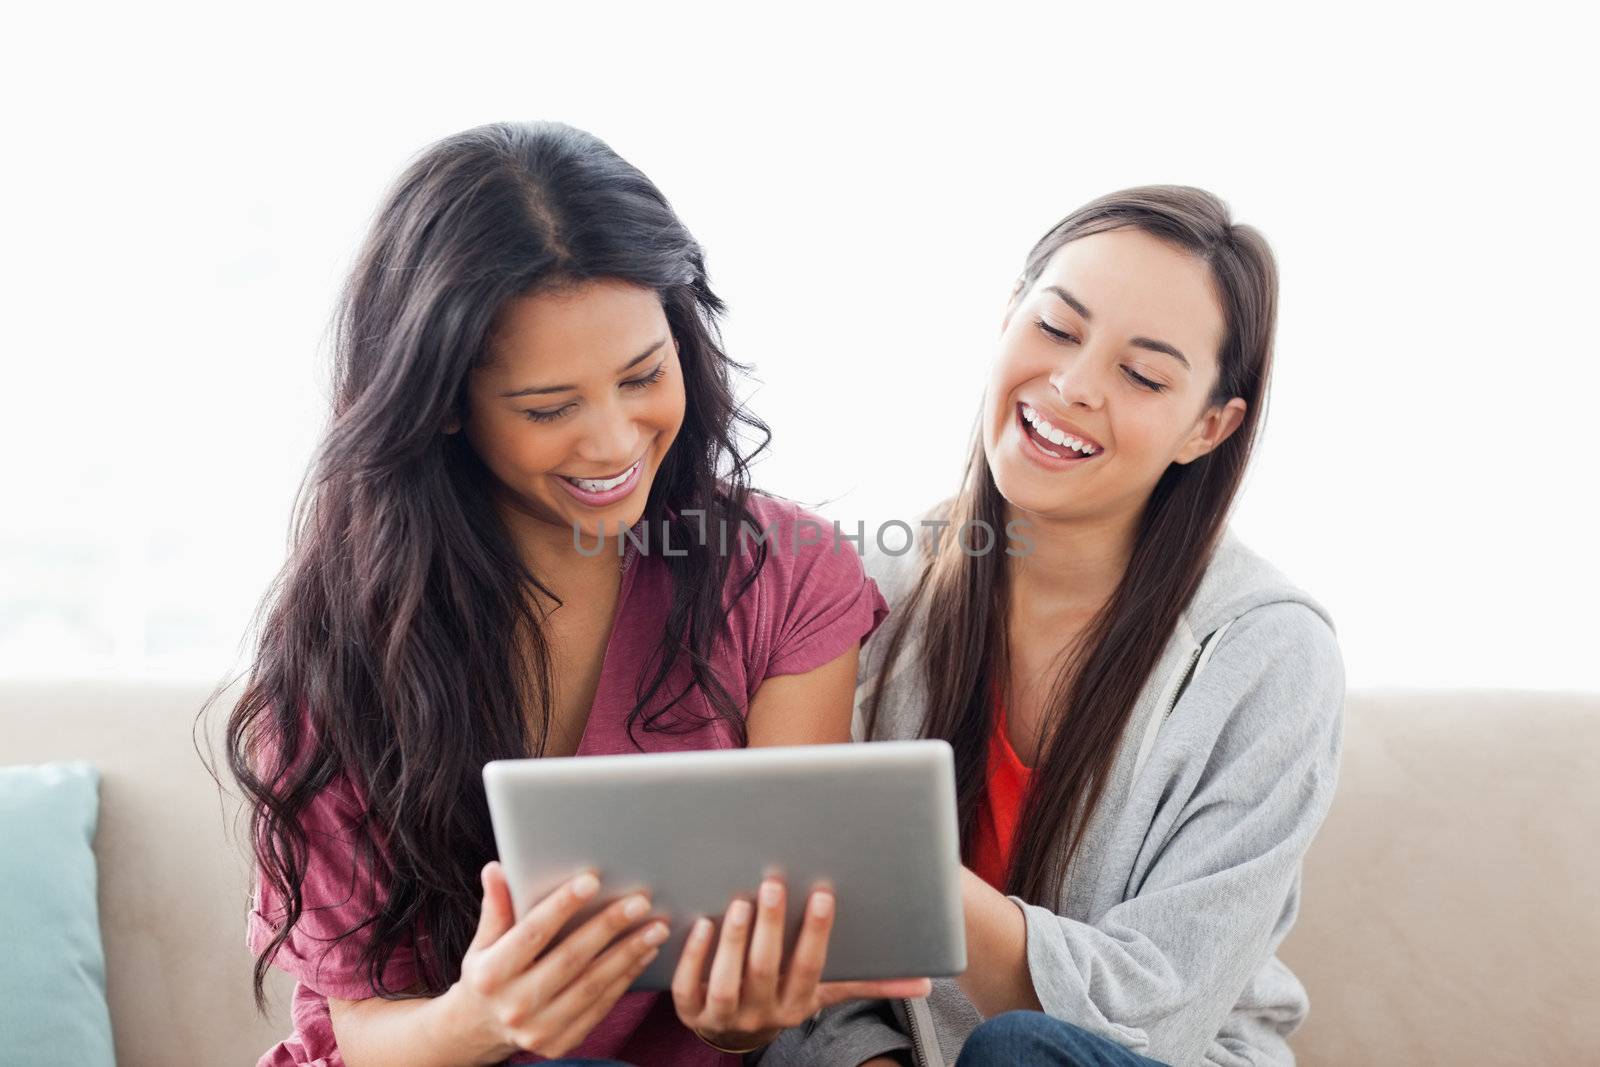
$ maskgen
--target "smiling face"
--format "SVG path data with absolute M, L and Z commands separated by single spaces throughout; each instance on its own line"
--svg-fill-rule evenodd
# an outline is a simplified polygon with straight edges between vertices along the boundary
M 1072 240 L 1056 251 L 1030 289 L 1018 295 L 1006 317 L 987 388 L 983 433 L 987 462 L 998 489 L 1013 509 L 1043 518 L 1131 520 L 1137 516 L 1170 463 L 1188 463 L 1217 447 L 1242 421 L 1244 400 L 1212 403 L 1225 326 L 1208 265 L 1197 258 L 1140 230 L 1125 227 Z
M 570 542 L 575 524 L 591 542 L 602 526 L 608 537 L 640 520 L 654 479 L 684 420 L 685 394 L 677 348 L 658 295 L 650 289 L 614 280 L 595 280 L 515 298 L 501 311 L 490 346 L 490 358 L 469 376 L 464 432 L 474 449 L 498 481 L 500 500 L 516 514 L 559 528 Z

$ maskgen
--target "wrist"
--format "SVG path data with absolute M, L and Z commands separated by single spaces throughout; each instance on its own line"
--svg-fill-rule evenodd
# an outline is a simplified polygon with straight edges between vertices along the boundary
M 776 1029 L 756 1032 L 721 1032 L 694 1028 L 693 1032 L 701 1042 L 721 1052 L 737 1054 L 744 1054 L 761 1048 L 775 1040 L 781 1031 Z
M 482 1001 L 458 981 L 435 999 L 437 1032 L 449 1035 L 463 1061 L 473 1067 L 494 1067 L 521 1050 L 515 1045 L 502 1039 L 498 1028 L 488 1016 Z

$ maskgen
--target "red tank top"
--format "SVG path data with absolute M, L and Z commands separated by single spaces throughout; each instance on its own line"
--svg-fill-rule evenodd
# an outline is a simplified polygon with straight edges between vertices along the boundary
M 977 815 L 976 833 L 972 855 L 974 872 L 1002 893 L 1012 854 L 1013 841 L 1023 802 L 1032 772 L 1017 756 L 1008 739 L 1004 703 L 997 683 L 993 690 L 993 712 L 988 747 L 985 796 Z

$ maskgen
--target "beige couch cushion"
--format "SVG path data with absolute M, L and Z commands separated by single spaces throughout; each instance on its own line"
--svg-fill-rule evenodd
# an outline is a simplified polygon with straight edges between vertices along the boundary
M 1592 849 L 1600 814 L 1600 695 L 1408 692 L 1351 694 L 1343 775 L 1333 812 L 1308 858 L 1301 918 L 1282 953 L 1310 990 L 1313 1012 L 1294 1042 L 1305 1065 L 1600 1063 L 1600 860 Z M 274 1017 L 257 1017 L 249 997 L 250 956 L 243 945 L 247 866 L 223 835 L 225 810 L 191 743 L 190 730 L 204 690 L 83 683 L 56 685 L 0 684 L 0 761 L 11 763 L 86 757 L 102 769 L 102 816 L 95 846 L 101 865 L 100 901 L 113 1023 L 121 1067 L 173 1063 L 247 1065 L 286 1031 L 287 984 L 275 973 Z
M 1343 771 L 1333 810 L 1307 859 L 1301 917 L 1281 953 L 1309 988 L 1312 1012 L 1294 1043 L 1304 1065 L 1499 1065 L 1600 1063 L 1600 858 L 1594 846 L 1600 827 L 1600 695 L 1433 691 L 1357 693 L 1348 701 Z

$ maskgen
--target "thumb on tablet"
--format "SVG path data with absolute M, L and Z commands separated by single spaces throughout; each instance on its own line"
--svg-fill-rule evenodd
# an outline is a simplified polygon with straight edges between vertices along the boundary
M 478 927 L 471 948 L 485 948 L 497 941 L 513 924 L 515 920 L 512 902 L 503 869 L 497 861 L 490 861 L 482 870 L 483 897 Z
M 931 981 L 926 978 L 909 978 L 866 981 L 832 982 L 822 984 L 817 990 L 826 1006 L 851 999 L 880 999 L 913 998 L 927 996 L 931 991 Z

